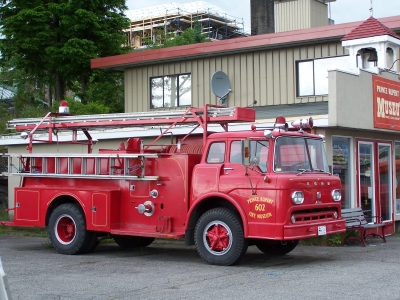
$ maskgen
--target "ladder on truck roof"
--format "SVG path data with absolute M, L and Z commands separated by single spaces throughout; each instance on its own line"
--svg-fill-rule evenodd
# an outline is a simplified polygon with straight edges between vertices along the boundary
M 3 157 L 7 157 L 8 161 L 8 168 L 7 173 L 2 173 L 5 176 L 42 177 L 57 178 L 55 177 L 70 178 L 101 179 L 147 180 L 160 180 L 159 176 L 150 176 L 146 175 L 146 171 L 145 160 L 151 158 L 159 158 L 158 154 L 62 154 L 57 153 L 53 154 L 29 154 L 25 155 L 15 154 L 4 154 Z M 13 159 L 18 159 L 15 165 Z
M 43 118 L 30 118 L 10 120 L 7 125 L 7 129 L 14 129 L 20 131 L 30 131 L 21 137 L 29 138 L 29 143 L 28 150 L 32 152 L 32 145 L 33 141 L 46 142 L 54 142 L 52 136 L 60 131 L 64 131 L 68 130 L 72 131 L 72 139 L 71 143 L 77 143 L 77 131 L 81 129 L 88 139 L 88 143 L 80 143 L 88 145 L 88 152 L 91 153 L 92 139 L 89 133 L 89 129 L 136 127 L 163 125 L 169 125 L 148 147 L 152 145 L 173 127 L 179 125 L 195 124 L 195 128 L 189 132 L 189 134 L 199 127 L 203 127 L 203 134 L 204 142 L 207 132 L 208 124 L 220 124 L 226 132 L 228 129 L 228 123 L 243 122 L 255 122 L 255 110 L 251 108 L 233 107 L 225 107 L 208 104 L 202 108 L 190 108 L 186 110 L 166 111 L 157 111 L 134 113 L 101 114 L 89 115 L 70 115 L 50 112 Z M 39 132 L 48 132 L 48 139 L 44 140 L 34 139 L 33 134 Z

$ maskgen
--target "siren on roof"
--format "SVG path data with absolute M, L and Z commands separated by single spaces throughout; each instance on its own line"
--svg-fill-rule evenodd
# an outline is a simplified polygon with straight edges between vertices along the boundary
M 284 130 L 285 132 L 288 131 L 288 123 L 287 125 L 285 117 L 280 115 L 281 116 L 276 117 L 275 123 L 274 125 L 274 129 Z
M 59 113 L 62 114 L 69 114 L 69 109 L 67 101 L 63 100 L 60 103 L 59 109 Z
M 306 119 L 301 119 L 294 121 L 291 123 L 292 127 L 302 130 L 303 129 L 312 129 L 313 127 L 313 120 L 311 116 L 310 118 Z

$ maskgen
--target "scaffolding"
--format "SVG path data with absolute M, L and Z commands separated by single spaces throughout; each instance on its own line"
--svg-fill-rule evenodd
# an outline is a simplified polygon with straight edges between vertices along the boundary
M 200 22 L 204 35 L 211 40 L 222 40 L 249 35 L 245 32 L 243 18 L 236 18 L 225 13 L 217 6 L 208 3 L 203 1 L 198 1 L 184 4 L 173 3 L 136 10 L 131 10 L 126 12 L 126 16 L 131 20 L 130 27 L 124 31 L 127 37 L 127 46 L 138 48 L 144 47 L 143 39 L 150 39 L 157 44 L 159 33 L 178 35 L 187 28 L 191 28 L 196 21 Z

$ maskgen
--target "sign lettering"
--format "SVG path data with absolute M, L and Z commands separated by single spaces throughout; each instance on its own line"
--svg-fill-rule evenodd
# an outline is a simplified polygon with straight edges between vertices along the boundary
M 267 219 L 271 217 L 272 217 L 272 212 L 265 212 L 267 208 L 267 204 L 271 204 L 271 206 L 274 202 L 275 201 L 271 199 L 266 197 L 252 197 L 254 198 L 249 198 L 247 201 L 248 204 L 251 205 L 253 211 L 251 211 L 247 214 L 252 218 L 257 219 Z
M 374 127 L 379 128 L 395 130 L 400 130 L 400 83 L 373 75 L 373 111 Z

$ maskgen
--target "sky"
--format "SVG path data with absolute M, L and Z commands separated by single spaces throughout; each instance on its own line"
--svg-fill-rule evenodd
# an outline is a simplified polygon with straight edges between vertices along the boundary
M 373 17 L 378 18 L 400 15 L 400 0 L 337 0 L 334 2 L 330 2 L 330 14 L 336 25 L 337 24 L 365 20 L 370 17 L 370 13 L 371 1 L 372 1 L 373 11 Z M 204 1 L 220 7 L 226 14 L 238 18 L 242 18 L 246 27 L 250 28 L 250 0 L 206 0 Z M 186 3 L 193 2 L 196 0 L 174 0 L 170 1 L 166 0 L 148 0 L 144 1 L 132 0 L 127 0 L 126 4 L 129 10 L 141 9 L 147 7 L 171 3 Z

